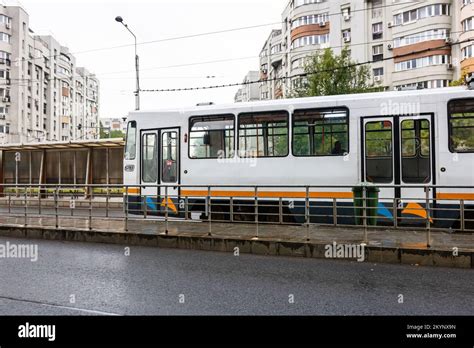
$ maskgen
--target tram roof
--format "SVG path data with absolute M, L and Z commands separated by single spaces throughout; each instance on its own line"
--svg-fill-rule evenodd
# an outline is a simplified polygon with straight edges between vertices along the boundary
M 290 104 L 296 105 L 314 102 L 327 103 L 333 102 L 340 104 L 341 102 L 362 100 L 397 99 L 411 97 L 430 97 L 443 96 L 445 98 L 450 95 L 458 95 L 463 93 L 470 94 L 474 97 L 474 91 L 470 90 L 466 87 L 451 87 L 431 89 L 380 92 L 342 95 L 311 97 L 292 99 L 282 99 L 250 102 L 227 104 L 216 104 L 178 108 L 156 109 L 129 112 L 131 116 L 155 113 L 178 112 L 182 113 L 200 111 L 213 111 L 217 110 L 262 107 L 263 105 L 274 106 L 286 106 Z

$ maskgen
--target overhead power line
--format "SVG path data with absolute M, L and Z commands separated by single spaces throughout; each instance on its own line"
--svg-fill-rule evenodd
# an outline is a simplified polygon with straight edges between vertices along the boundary
M 200 37 L 227 33 L 252 29 L 286 23 L 284 21 L 280 21 L 276 22 L 233 28 L 220 30 L 179 36 L 166 38 L 147 41 L 137 43 L 137 45 L 145 45 L 164 42 Z M 74 55 L 97 52 L 135 46 L 132 44 L 125 44 L 123 45 L 111 46 L 91 49 L 87 50 L 72 52 L 69 54 Z M 401 3 L 390 4 L 382 5 L 370 8 L 352 9 L 351 13 L 374 10 L 402 5 Z M 345 13 L 342 11 L 326 14 L 329 16 L 337 16 L 342 15 Z M 24 61 L 33 61 L 38 59 L 42 59 L 45 57 L 33 57 Z M 48 56 L 49 59 L 61 56 L 61 52 L 57 54 Z M 404 2 L 403 5 L 411 3 L 418 3 L 418 0 Z M 20 58 L 11 62 L 18 62 L 23 60 Z
M 473 42 L 474 39 L 467 39 L 462 41 L 437 47 L 414 51 L 390 57 L 386 57 L 382 59 L 375 61 L 374 60 L 352 64 L 339 68 L 333 69 L 329 69 L 307 73 L 307 72 L 291 76 L 284 76 L 261 80 L 247 81 L 227 84 L 196 87 L 179 88 L 161 89 L 142 89 L 141 92 L 172 92 L 189 91 L 213 89 L 249 85 L 258 83 L 284 80 L 297 78 L 300 77 L 305 77 L 322 73 L 333 72 L 351 67 L 356 67 L 370 64 L 378 62 L 391 60 L 399 58 L 402 58 L 416 54 L 428 52 L 448 48 L 454 45 L 459 45 L 465 43 Z

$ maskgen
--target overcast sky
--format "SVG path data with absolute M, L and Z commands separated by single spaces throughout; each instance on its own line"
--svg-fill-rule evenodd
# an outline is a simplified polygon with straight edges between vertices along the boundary
M 99 77 L 101 84 L 101 117 L 123 117 L 134 108 L 134 50 L 132 46 L 86 53 L 85 51 L 124 45 L 133 44 L 133 37 L 114 18 L 120 14 L 138 37 L 139 43 L 215 31 L 280 22 L 285 0 L 20 0 L 23 6 L 30 15 L 30 26 L 38 34 L 52 34 L 76 56 L 78 66 L 84 66 Z M 241 82 L 248 70 L 258 70 L 259 64 L 258 55 L 272 28 L 280 27 L 276 24 L 263 27 L 208 36 L 139 45 L 142 89 L 177 88 Z M 142 93 L 142 110 L 195 105 L 200 102 L 231 103 L 238 88 L 232 87 L 215 90 L 168 93 Z M 173 66 L 228 59 L 236 59 L 233 61 L 177 67 Z M 212 80 L 206 76 L 215 76 Z

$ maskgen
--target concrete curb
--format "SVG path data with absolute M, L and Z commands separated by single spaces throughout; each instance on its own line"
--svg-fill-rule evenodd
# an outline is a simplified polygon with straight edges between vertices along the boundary
M 64 229 L 59 229 L 7 226 L 0 226 L 0 236 L 5 237 L 80 242 L 114 244 L 128 246 L 138 246 L 196 250 L 224 252 L 234 252 L 238 249 L 239 253 L 273 256 L 302 257 L 307 258 L 326 259 L 325 252 L 327 243 L 319 242 L 302 242 L 282 241 L 259 239 L 241 239 L 229 237 L 178 235 L 157 235 L 130 233 L 95 231 Z M 404 264 L 423 266 L 462 268 L 474 268 L 474 251 L 459 251 L 458 256 L 454 256 L 452 250 L 421 249 L 388 247 L 366 246 L 365 251 L 365 262 L 373 263 Z

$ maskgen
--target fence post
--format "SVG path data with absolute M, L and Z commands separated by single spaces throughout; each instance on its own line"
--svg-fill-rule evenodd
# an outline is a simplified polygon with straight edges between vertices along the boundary
M 394 228 L 397 229 L 398 229 L 398 203 L 399 205 L 398 198 L 396 197 L 394 197 L 393 204 L 393 210 L 394 224 Z
M 147 213 L 148 215 L 147 209 L 148 211 L 147 202 L 147 195 L 145 194 L 142 199 L 142 208 L 143 206 L 144 219 L 147 219 Z M 145 188 L 146 190 L 146 187 Z
M 185 209 L 185 219 L 186 221 L 189 220 L 189 198 L 187 195 L 184 199 Z
M 364 235 L 364 243 L 368 244 L 368 230 L 367 211 L 367 187 L 365 186 L 363 186 L 363 215 Z
M 128 187 L 125 187 L 125 200 L 124 204 L 125 220 L 125 232 L 128 232 L 128 205 L 129 201 L 128 192 Z
M 25 207 L 24 212 L 24 216 L 25 222 L 24 220 L 24 225 L 26 228 L 28 224 L 27 223 L 28 219 L 27 217 L 28 201 L 27 190 L 25 187 L 25 200 L 24 209 Z
M 109 216 L 109 192 L 110 194 L 109 190 L 109 186 L 107 186 L 106 193 L 106 218 L 110 217 Z
M 258 208 L 259 210 L 258 203 L 258 186 L 255 186 L 255 192 L 254 190 L 255 200 L 255 214 L 256 232 L 256 237 L 258 240 L 259 236 L 259 223 Z
M 429 187 L 425 187 L 426 199 L 425 207 L 426 213 L 426 217 L 427 237 L 427 247 L 430 248 L 431 246 L 431 222 L 430 203 L 430 196 L 429 198 L 430 193 L 430 189 Z
M 309 236 L 310 218 L 310 211 L 309 192 L 309 188 L 307 185 L 306 190 L 305 207 L 305 211 L 306 229 L 307 237 L 306 239 L 309 243 L 310 239 Z
M 212 212 L 211 193 L 211 188 L 212 187 L 208 186 L 208 192 L 206 200 L 208 216 L 209 227 L 208 236 L 212 236 Z
M 166 231 L 166 235 L 168 235 L 169 231 L 169 220 L 168 203 L 168 186 L 166 186 L 165 189 L 165 213 Z
M 89 230 L 92 230 L 92 217 L 93 203 L 93 199 L 92 195 L 90 195 L 89 200 Z
M 283 224 L 283 200 L 281 196 L 279 199 L 279 223 L 280 225 Z
M 59 187 L 56 187 L 55 191 L 54 189 L 54 193 L 55 211 L 55 221 L 56 229 L 60 228 L 59 227 L 59 223 L 58 208 L 58 202 L 59 196 L 58 198 L 59 192 Z
M 40 216 L 42 212 L 41 205 L 41 186 L 39 186 L 38 191 L 38 213 Z

